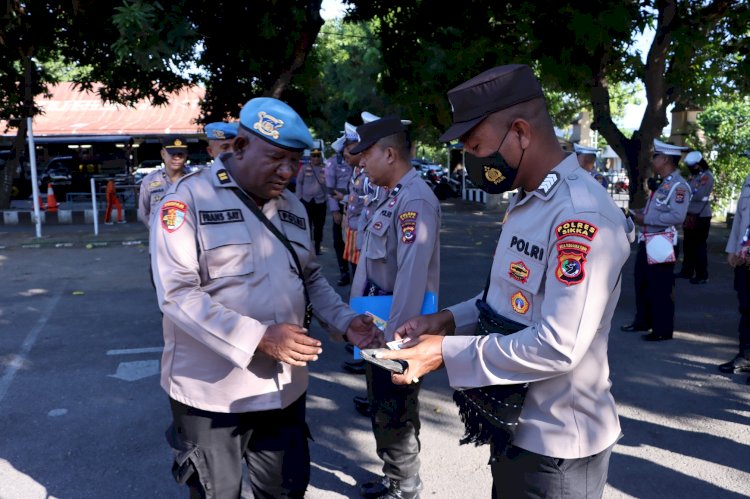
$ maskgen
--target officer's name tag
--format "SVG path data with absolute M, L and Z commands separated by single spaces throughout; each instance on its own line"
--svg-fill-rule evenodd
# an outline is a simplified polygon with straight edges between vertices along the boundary
M 305 219 L 294 214 L 288 211 L 282 210 L 278 210 L 279 216 L 282 221 L 295 225 L 304 230 L 306 227 Z
M 199 220 L 201 225 L 212 224 L 217 224 L 243 222 L 244 220 L 242 211 L 238 209 L 227 209 L 229 210 L 209 211 L 199 211 Z

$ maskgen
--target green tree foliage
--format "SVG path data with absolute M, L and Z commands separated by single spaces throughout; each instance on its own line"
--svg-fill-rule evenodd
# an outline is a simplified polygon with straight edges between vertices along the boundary
M 483 70 L 500 64 L 523 63 L 531 65 L 540 77 L 549 95 L 558 92 L 587 104 L 593 111 L 593 125 L 620 156 L 630 173 L 635 206 L 645 201 L 643 179 L 650 175 L 650 156 L 653 140 L 668 123 L 666 111 L 674 103 L 678 109 L 708 103 L 715 95 L 748 93 L 750 67 L 745 62 L 749 45 L 750 6 L 747 1 L 735 0 L 690 1 L 658 0 L 612 2 L 608 0 L 565 0 L 557 2 L 492 2 L 481 0 L 467 0 L 448 9 L 440 9 L 427 0 L 349 0 L 352 20 L 378 19 L 381 24 L 378 34 L 386 67 L 381 87 L 424 124 L 442 131 L 452 119 L 445 95 L 447 90 Z M 612 111 L 617 86 L 642 82 L 647 98 L 647 108 L 640 126 L 629 138 L 616 124 Z M 644 32 L 648 26 L 654 29 L 655 36 L 644 60 L 634 47 L 635 34 Z M 551 103 L 552 112 L 557 112 L 556 105 Z

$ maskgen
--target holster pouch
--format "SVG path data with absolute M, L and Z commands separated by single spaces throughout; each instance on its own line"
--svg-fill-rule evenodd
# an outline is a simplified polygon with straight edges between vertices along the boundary
M 453 399 L 458 407 L 460 416 L 465 428 L 465 433 L 459 444 L 473 443 L 477 446 L 491 443 L 494 456 L 501 454 L 512 441 L 528 388 L 528 383 L 510 385 L 495 385 L 454 391 Z M 476 305 L 479 311 L 477 335 L 498 334 L 505 335 L 512 334 L 528 327 L 497 314 L 484 300 L 477 300 Z

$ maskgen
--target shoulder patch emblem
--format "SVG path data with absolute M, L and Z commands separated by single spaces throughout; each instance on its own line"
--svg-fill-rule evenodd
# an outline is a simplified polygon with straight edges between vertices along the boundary
M 400 225 L 401 223 L 402 241 L 406 244 L 410 244 L 414 242 L 416 235 L 416 221 L 418 213 L 414 211 L 407 211 L 399 215 Z
M 529 301 L 521 291 L 517 291 L 511 298 L 511 305 L 514 311 L 519 314 L 523 315 L 528 311 L 529 307 Z
M 281 221 L 292 224 L 304 230 L 306 229 L 306 223 L 305 219 L 296 215 L 295 214 L 285 210 L 278 210 L 279 218 L 280 216 Z
M 179 201 L 167 201 L 162 205 L 161 212 L 161 222 L 164 229 L 171 233 L 176 231 L 183 225 L 186 215 L 187 205 Z
M 584 265 L 586 261 L 586 256 L 590 249 L 587 245 L 575 242 L 562 242 L 557 244 L 558 256 L 558 263 L 555 275 L 558 280 L 567 286 L 578 284 L 584 280 L 585 276 Z
M 558 240 L 569 236 L 579 236 L 592 241 L 598 231 L 597 226 L 581 220 L 567 220 L 558 225 L 555 229 Z
M 676 188 L 675 193 L 675 202 L 679 204 L 680 204 L 684 203 L 685 199 L 686 191 L 684 188 Z
M 509 269 L 509 276 L 513 279 L 520 282 L 525 284 L 528 280 L 530 273 L 529 268 L 525 265 L 523 261 L 517 261 L 511 263 Z
M 544 180 L 542 181 L 537 190 L 546 195 L 550 192 L 553 187 L 558 183 L 560 177 L 558 173 L 553 171 L 547 174 Z

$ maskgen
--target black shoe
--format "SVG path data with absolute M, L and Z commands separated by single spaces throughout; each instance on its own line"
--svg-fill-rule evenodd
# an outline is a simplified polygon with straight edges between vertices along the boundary
M 423 484 L 418 475 L 405 480 L 395 480 L 384 477 L 380 482 L 369 482 L 362 485 L 360 489 L 362 496 L 366 499 L 419 499 L 419 492 L 423 489 Z
M 692 284 L 706 284 L 708 281 L 708 279 L 691 278 L 689 282 Z
M 679 272 L 674 274 L 674 277 L 678 279 L 691 279 L 692 276 L 682 272 Z
M 371 417 L 371 407 L 368 398 L 363 396 L 356 396 L 352 398 L 356 411 L 361 415 L 367 417 Z
M 642 339 L 645 341 L 650 341 L 652 342 L 669 340 L 673 339 L 672 336 L 659 335 L 655 334 L 653 332 L 643 336 Z
M 350 284 L 351 280 L 350 275 L 347 273 L 342 273 L 339 280 L 337 281 L 337 285 L 340 286 L 344 286 Z
M 750 372 L 750 359 L 747 358 L 741 355 L 737 355 L 735 358 L 728 362 L 718 366 L 719 371 L 726 373 L 733 373 Z
M 351 360 L 343 362 L 341 366 L 343 370 L 353 374 L 365 374 L 366 371 L 365 366 L 365 360 Z
M 345 349 L 348 354 L 353 355 L 354 351 L 354 345 L 351 343 L 346 343 L 345 345 Z
M 620 327 L 620 331 L 630 332 L 650 331 L 650 327 L 639 325 L 635 323 L 631 323 L 631 324 L 624 325 Z

